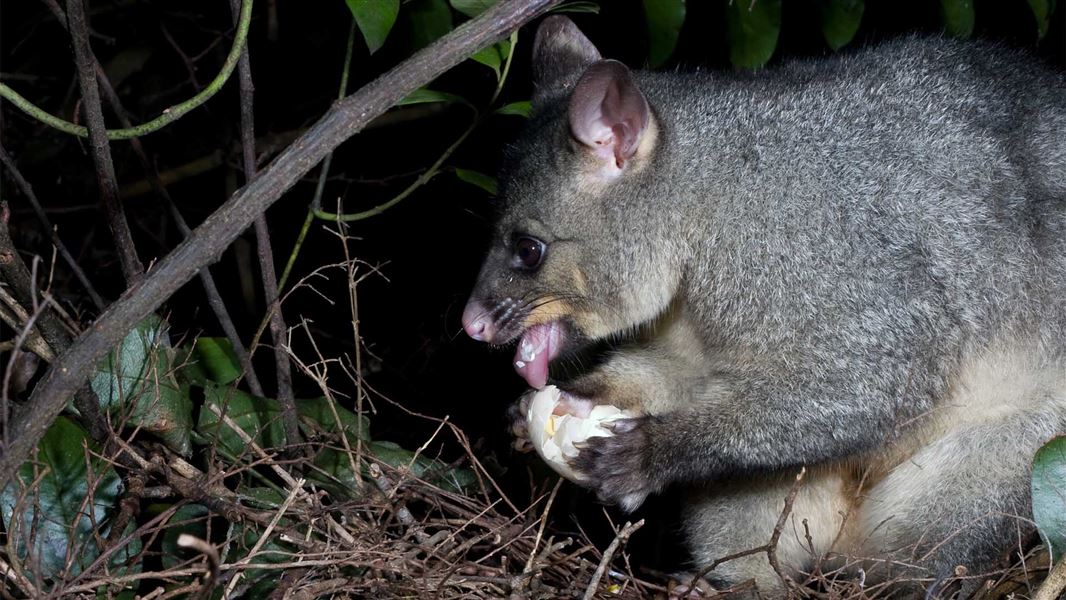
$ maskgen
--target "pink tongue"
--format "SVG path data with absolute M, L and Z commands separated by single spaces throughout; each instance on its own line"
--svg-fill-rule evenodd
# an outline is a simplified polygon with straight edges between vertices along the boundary
M 519 342 L 514 361 L 515 368 L 519 375 L 525 379 L 530 386 L 539 390 L 545 386 L 547 379 L 549 362 L 557 356 L 561 347 L 562 331 L 560 325 L 557 321 L 532 327 L 526 331 Z

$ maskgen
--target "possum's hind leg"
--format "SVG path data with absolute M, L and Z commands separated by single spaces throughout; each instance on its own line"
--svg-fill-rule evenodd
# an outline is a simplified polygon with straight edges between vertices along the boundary
M 739 480 L 714 482 L 688 492 L 685 511 L 685 536 L 697 570 L 727 556 L 763 546 L 770 542 L 775 526 L 784 510 L 786 498 L 795 483 L 795 473 L 783 472 Z M 845 470 L 826 465 L 808 469 L 779 536 L 776 550 L 780 571 L 801 583 L 820 557 L 829 550 L 840 533 L 853 495 Z M 766 551 L 722 562 L 707 575 L 708 580 L 721 587 L 732 586 L 754 579 L 760 593 L 767 597 L 782 597 L 784 592 L 781 576 L 771 567 Z
M 871 566 L 869 575 L 875 579 L 922 578 L 925 585 L 952 577 L 960 564 L 973 576 L 987 571 L 1019 535 L 1019 529 L 1027 530 L 1030 511 L 1030 463 L 1037 448 L 1049 438 L 1066 430 L 1066 365 L 1031 351 L 1010 348 L 985 353 L 965 364 L 942 407 L 930 418 L 929 435 L 917 451 L 869 488 L 859 520 L 867 555 L 890 554 L 896 561 Z M 981 583 L 981 578 L 961 581 L 967 589 Z

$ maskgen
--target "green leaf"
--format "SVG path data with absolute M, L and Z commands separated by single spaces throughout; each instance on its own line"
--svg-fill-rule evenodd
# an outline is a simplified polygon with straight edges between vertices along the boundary
M 1061 561 L 1066 554 L 1066 436 L 1058 436 L 1039 449 L 1034 457 L 1032 473 L 1032 498 L 1034 519 L 1041 534 L 1048 546 L 1055 562 Z
M 486 10 L 496 4 L 497 0 L 450 0 L 451 6 L 457 11 L 471 18 L 478 16 Z
M 1037 23 L 1038 37 L 1042 40 L 1047 33 L 1050 23 L 1050 19 L 1056 8 L 1056 4 L 1057 0 L 1028 0 Z
M 191 451 L 189 433 L 192 423 L 192 407 L 187 384 L 178 383 L 173 367 L 176 354 L 170 345 L 165 323 L 154 314 L 141 321 L 124 339 L 119 347 L 100 362 L 90 382 L 101 403 L 101 408 L 107 410 L 116 425 L 136 426 L 151 432 L 160 437 L 173 450 L 187 457 Z
M 427 46 L 452 30 L 453 26 L 452 12 L 446 0 L 416 0 L 405 5 L 404 11 L 407 16 L 410 25 L 411 37 L 413 49 L 417 50 Z
M 515 115 L 527 118 L 529 117 L 531 110 L 531 101 L 520 101 L 503 105 L 494 112 L 501 115 Z
M 238 456 L 246 452 L 248 446 L 241 436 L 219 418 L 211 408 L 212 405 L 218 408 L 258 445 L 263 448 L 281 447 L 285 439 L 280 404 L 275 399 L 261 398 L 242 391 L 210 383 L 204 387 L 206 405 L 201 409 L 198 430 L 205 437 L 216 440 L 228 453 Z M 324 432 L 332 434 L 344 429 L 351 444 L 358 439 L 365 441 L 369 439 L 369 421 L 341 407 L 336 407 L 341 425 L 340 429 L 325 397 L 295 401 L 301 427 L 308 435 L 315 436 Z
M 403 448 L 394 442 L 384 441 L 374 441 L 364 446 L 366 453 L 389 466 L 399 469 L 406 469 L 410 466 L 410 473 L 415 477 L 428 480 L 446 490 L 459 492 L 476 482 L 476 475 L 468 468 L 454 468 L 448 469 L 446 464 L 423 455 L 416 456 L 414 452 Z M 308 475 L 321 487 L 337 498 L 351 497 L 357 485 L 348 455 L 344 452 L 327 448 L 320 452 L 313 463 L 319 469 Z M 368 476 L 364 470 L 363 480 Z
M 504 60 L 506 60 L 510 50 L 510 43 L 507 39 L 481 50 L 471 56 L 471 59 L 487 66 L 495 72 L 498 81 L 501 75 L 500 68 Z
M 971 36 L 974 28 L 975 14 L 973 0 L 941 0 L 941 12 L 946 31 L 952 36 L 965 39 Z
M 229 340 L 225 338 L 213 337 L 201 337 L 196 340 L 195 347 L 195 356 L 210 379 L 223 385 L 231 383 L 240 377 L 242 373 L 242 368 Z
M 440 102 L 445 103 L 457 103 L 469 104 L 465 99 L 454 94 L 421 88 L 414 91 L 398 103 L 397 106 L 402 106 L 419 104 Z
M 198 504 L 187 504 L 178 508 L 168 521 L 166 528 L 162 536 L 162 550 L 161 557 L 163 566 L 168 569 L 173 568 L 185 561 L 196 556 L 195 551 L 182 548 L 177 545 L 177 539 L 183 533 L 193 535 L 201 539 L 207 539 L 207 519 L 209 512 L 207 508 Z
M 242 500 L 268 508 L 275 509 L 284 503 L 285 499 L 285 495 L 276 489 L 265 487 L 242 487 L 238 487 L 238 494 Z
M 375 53 L 384 43 L 395 22 L 399 12 L 400 0 L 345 0 L 363 36 L 370 53 Z
M 761 68 L 771 58 L 776 47 L 781 23 L 781 0 L 731 0 L 727 12 L 727 24 L 730 47 L 730 60 L 735 66 L 751 69 Z
M 495 72 L 497 80 L 500 78 L 500 68 L 503 58 L 500 54 L 500 52 L 496 45 L 492 45 L 476 52 L 471 57 L 471 59 L 490 68 Z
M 116 509 L 121 490 L 121 479 L 107 462 L 94 457 L 86 460 L 85 445 L 92 451 L 98 451 L 83 429 L 66 417 L 59 417 L 48 429 L 38 445 L 37 467 L 31 460 L 20 467 L 16 477 L 0 494 L 0 515 L 24 565 L 31 573 L 46 578 L 54 577 L 65 571 L 68 555 L 71 559 L 70 575 L 78 574 L 101 554 L 96 542 L 97 536 L 106 537 L 110 532 L 110 513 Z M 122 573 L 130 572 L 130 567 L 122 566 L 141 551 L 140 539 L 135 539 L 109 558 L 110 566 Z M 39 477 L 38 486 L 30 488 Z M 28 556 L 32 539 L 32 555 Z M 98 528 L 94 533 L 94 521 Z
M 375 441 L 368 444 L 368 449 L 373 456 L 384 463 L 396 468 L 407 469 L 410 465 L 410 471 L 415 477 L 426 479 L 428 475 L 433 477 L 429 481 L 451 491 L 458 491 L 474 482 L 476 478 L 469 469 L 459 468 L 444 471 L 445 463 L 429 458 L 421 454 L 416 457 L 414 452 L 404 449 L 394 442 L 384 441 Z
M 497 195 L 498 188 L 496 179 L 483 173 L 477 171 L 459 168 L 455 168 L 455 173 L 458 178 L 463 181 L 479 187 L 493 196 Z
M 819 0 L 818 5 L 823 36 L 830 48 L 836 51 L 848 44 L 854 37 L 861 23 L 865 4 L 864 0 Z
M 649 65 L 654 68 L 660 66 L 666 62 L 674 51 L 686 14 L 685 0 L 643 0 L 644 9 L 649 37 Z

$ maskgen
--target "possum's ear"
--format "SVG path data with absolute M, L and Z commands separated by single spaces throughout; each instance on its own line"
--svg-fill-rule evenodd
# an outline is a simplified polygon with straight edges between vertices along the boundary
M 600 54 L 593 44 L 582 33 L 570 19 L 557 15 L 546 18 L 538 28 L 533 46 L 534 106 L 539 107 L 549 100 L 564 95 L 570 91 L 575 83 L 588 66 L 601 59 Z
M 577 83 L 569 103 L 569 123 L 572 136 L 591 151 L 607 174 L 616 174 L 621 172 L 629 160 L 633 158 L 649 136 L 650 110 L 647 102 L 627 67 L 618 61 L 608 60 L 596 63 L 587 69 Z

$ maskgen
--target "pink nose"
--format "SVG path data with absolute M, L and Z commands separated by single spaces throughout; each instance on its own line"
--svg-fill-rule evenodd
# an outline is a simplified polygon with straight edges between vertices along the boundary
M 472 299 L 467 303 L 462 316 L 462 322 L 465 332 L 473 339 L 478 341 L 491 342 L 496 332 L 495 326 L 488 310 L 478 301 Z

